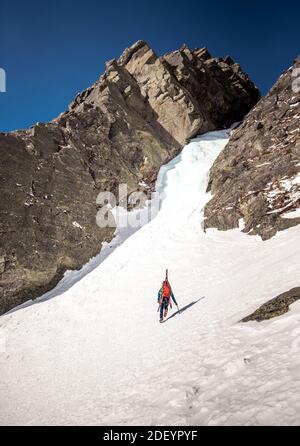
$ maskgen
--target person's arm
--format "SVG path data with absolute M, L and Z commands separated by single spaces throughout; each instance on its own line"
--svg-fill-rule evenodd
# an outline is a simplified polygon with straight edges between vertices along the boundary
M 177 302 L 174 295 L 172 289 L 171 292 L 171 297 L 175 305 L 178 306 Z
M 160 289 L 157 296 L 157 302 L 159 303 L 160 302 L 161 294 L 162 289 Z

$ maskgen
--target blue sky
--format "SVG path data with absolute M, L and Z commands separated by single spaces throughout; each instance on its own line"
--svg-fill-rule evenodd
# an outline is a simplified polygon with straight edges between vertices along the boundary
M 292 1 L 281 2 L 268 0 L 245 2 L 240 0 L 216 1 L 187 0 L 178 2 L 166 0 L 139 1 L 101 0 L 24 1 L 0 0 L 0 67 L 5 69 L 7 77 L 7 93 L 0 93 L 0 132 L 31 126 L 36 122 L 48 121 L 64 111 L 77 93 L 87 87 L 97 79 L 103 71 L 105 61 L 119 56 L 123 49 L 139 39 L 145 39 L 159 55 L 178 48 L 184 43 L 192 48 L 206 46 L 214 56 L 231 55 L 250 76 L 264 95 L 282 72 L 292 64 L 294 58 L 300 54 L 300 2 Z

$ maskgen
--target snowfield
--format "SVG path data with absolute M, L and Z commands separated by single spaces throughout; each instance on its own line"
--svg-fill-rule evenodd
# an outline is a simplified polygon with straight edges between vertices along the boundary
M 163 195 L 161 210 L 155 218 L 136 232 L 126 231 L 123 239 L 118 238 L 99 255 L 81 271 L 68 273 L 56 289 L 36 301 L 0 317 L 0 423 L 12 425 L 253 425 L 300 424 L 300 302 L 294 304 L 286 315 L 266 322 L 242 324 L 238 322 L 264 302 L 299 284 L 300 258 L 300 226 L 282 232 L 264 243 L 259 237 L 242 234 L 239 229 L 225 232 L 210 230 L 204 233 L 201 227 L 203 205 L 211 198 L 206 192 L 209 170 L 217 156 L 227 143 L 228 131 L 210 133 L 195 139 L 183 149 L 182 153 L 160 171 L 157 188 Z M 178 315 L 175 308 L 166 322 L 159 325 L 156 296 L 164 276 L 165 268 L 169 268 L 169 278 L 182 312 Z

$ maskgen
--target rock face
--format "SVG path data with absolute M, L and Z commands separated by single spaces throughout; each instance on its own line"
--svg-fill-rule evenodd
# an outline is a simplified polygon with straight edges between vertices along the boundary
M 264 304 L 253 313 L 250 315 L 244 318 L 241 322 L 257 321 L 258 322 L 280 316 L 280 315 L 284 314 L 289 311 L 289 306 L 295 302 L 300 299 L 300 288 L 296 287 L 287 292 L 280 294 L 280 295 Z
M 0 200 L 1 217 L 0 222 L 0 312 L 4 312 L 25 301 L 34 298 L 55 286 L 66 269 L 77 269 L 100 251 L 102 242 L 112 238 L 115 228 L 99 228 L 96 223 L 96 198 L 99 192 L 106 190 L 116 193 L 119 183 L 127 183 L 129 193 L 145 185 L 147 190 L 153 186 L 159 167 L 177 154 L 186 140 L 199 133 L 226 127 L 243 117 L 255 104 L 259 98 L 259 92 L 250 80 L 229 57 L 222 59 L 212 58 L 205 48 L 192 51 L 185 47 L 159 58 L 144 41 L 138 41 L 118 59 L 107 63 L 106 71 L 94 85 L 78 95 L 67 111 L 48 124 L 38 124 L 27 130 L 0 134 L 1 163 L 0 168 L 1 195 Z
M 263 240 L 268 239 L 273 236 L 279 231 L 300 223 L 300 212 L 290 213 L 300 208 L 300 58 L 298 58 L 292 67 L 282 75 L 266 97 L 262 99 L 246 117 L 244 121 L 233 133 L 228 145 L 215 162 L 211 171 L 209 188 L 214 196 L 205 209 L 205 228 L 214 227 L 223 230 L 238 227 L 239 219 L 243 218 L 245 223 L 244 232 L 251 234 L 259 234 Z

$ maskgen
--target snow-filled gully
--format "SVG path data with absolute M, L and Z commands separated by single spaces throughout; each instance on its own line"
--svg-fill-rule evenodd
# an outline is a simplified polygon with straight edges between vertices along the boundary
M 202 230 L 203 207 L 210 197 L 206 192 L 209 169 L 217 156 L 227 143 L 228 133 L 224 131 L 207 134 L 195 139 L 185 147 L 179 156 L 161 169 L 157 187 L 163 198 L 160 211 L 154 219 L 121 243 L 108 256 L 104 255 L 83 273 L 75 272 L 66 276 L 65 282 L 33 304 L 25 306 L 0 318 L 1 347 L 0 352 L 0 424 L 48 424 L 153 425 L 300 424 L 300 303 L 296 303 L 286 315 L 267 322 L 242 324 L 237 322 L 267 300 L 299 284 L 300 253 L 299 244 L 300 227 L 291 228 L 264 242 L 258 237 L 248 236 L 237 229 L 232 231 Z M 184 310 L 180 315 L 173 312 L 164 324 L 158 324 L 156 295 L 164 275 L 165 268 L 169 268 L 169 277 L 179 304 Z

